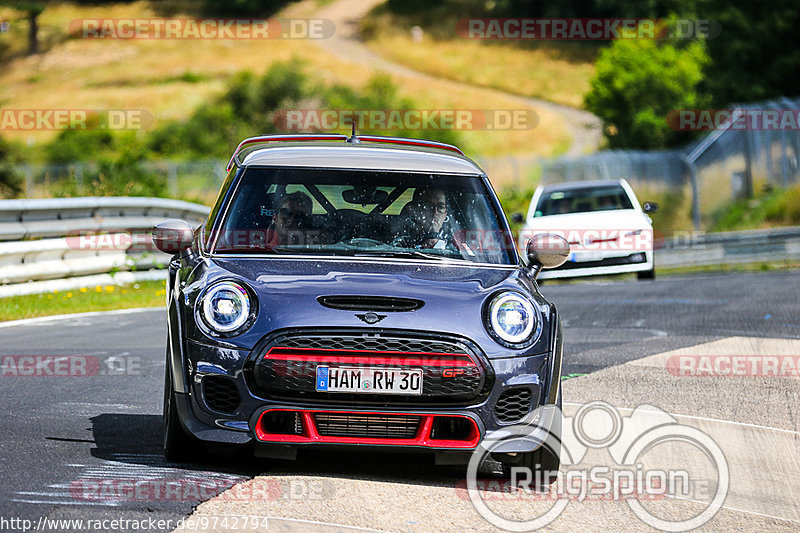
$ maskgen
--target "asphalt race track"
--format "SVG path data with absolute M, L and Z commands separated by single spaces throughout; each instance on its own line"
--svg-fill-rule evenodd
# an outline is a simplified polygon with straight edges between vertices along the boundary
M 179 480 L 182 487 L 212 480 L 221 491 L 255 476 L 291 501 L 263 513 L 284 518 L 281 530 L 337 530 L 336 523 L 387 531 L 477 530 L 490 528 L 476 513 L 454 515 L 444 508 L 435 526 L 411 509 L 431 494 L 429 509 L 439 505 L 434 495 L 444 490 L 451 492 L 464 472 L 401 455 L 306 452 L 295 463 L 235 458 L 194 466 L 167 464 L 160 452 L 165 326 L 162 310 L 137 310 L 0 325 L 0 354 L 4 362 L 0 400 L 0 496 L 2 517 L 30 520 L 34 526 L 45 518 L 170 519 L 174 522 L 189 515 L 200 502 L 216 495 L 208 493 L 112 494 L 96 490 L 98 480 L 112 480 L 117 488 L 136 480 L 155 480 L 151 488 Z M 739 412 L 733 407 L 744 400 L 736 378 L 727 378 L 722 385 L 696 387 L 695 396 L 661 386 L 646 369 L 660 354 L 739 339 L 765 338 L 794 350 L 800 337 L 800 285 L 797 272 L 778 272 L 711 274 L 666 277 L 653 282 L 619 281 L 544 285 L 541 291 L 558 305 L 565 326 L 564 395 L 565 406 L 597 398 L 628 409 L 643 401 L 672 413 L 782 431 L 795 463 L 774 465 L 794 473 L 800 453 L 800 424 L 797 417 L 800 379 L 754 385 L 753 395 L 768 389 L 768 398 L 758 403 L 778 408 L 773 421 L 770 410 Z M 729 502 L 741 497 L 741 503 L 722 510 L 716 528 L 726 524 L 790 531 L 800 528 L 796 502 L 767 512 L 743 495 L 732 495 Z M 398 499 L 388 508 L 376 508 L 373 517 L 363 517 L 346 506 L 384 487 L 391 488 Z M 589 530 L 619 529 L 600 512 L 588 520 L 569 515 L 560 519 L 564 529 L 575 523 Z M 22 360 L 18 356 L 39 356 L 40 369 L 32 375 L 21 375 L 8 363 Z M 46 356 L 75 356 L 73 367 L 56 369 Z M 234 500 L 216 511 L 251 513 L 253 508 Z M 787 490 L 800 494 L 796 477 Z M 729 461 L 738 461 L 736 453 L 726 449 Z M 408 513 L 402 498 L 410 498 Z M 633 531 L 646 528 L 632 524 Z

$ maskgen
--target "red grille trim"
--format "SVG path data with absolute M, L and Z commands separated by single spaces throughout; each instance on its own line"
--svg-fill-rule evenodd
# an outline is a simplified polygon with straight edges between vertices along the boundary
M 481 439 L 480 431 L 475 420 L 468 416 L 448 414 L 444 415 L 402 412 L 331 411 L 323 410 L 282 409 L 267 409 L 260 414 L 255 426 L 255 433 L 257 440 L 261 442 L 295 444 L 329 443 L 334 444 L 357 444 L 403 446 L 415 446 L 437 448 L 469 449 L 477 446 Z M 419 428 L 415 437 L 410 439 L 339 436 L 319 435 L 314 418 L 314 413 L 391 416 L 396 415 L 417 416 L 421 418 Z M 298 413 L 302 416 L 303 430 L 302 435 L 267 433 L 263 427 L 263 420 L 266 414 L 277 411 Z M 457 418 L 467 420 L 471 424 L 469 436 L 463 440 L 437 439 L 431 438 L 434 420 L 438 418 Z

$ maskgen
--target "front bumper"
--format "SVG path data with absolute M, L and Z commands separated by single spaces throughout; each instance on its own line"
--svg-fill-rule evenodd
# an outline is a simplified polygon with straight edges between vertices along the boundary
M 235 444 L 257 443 L 260 447 L 359 446 L 404 448 L 441 451 L 469 451 L 477 447 L 483 439 L 516 424 L 539 406 L 554 403 L 558 391 L 561 368 L 561 333 L 556 319 L 551 333 L 552 349 L 547 353 L 481 360 L 492 379 L 484 392 L 471 401 L 463 401 L 457 405 L 403 405 L 380 402 L 373 403 L 306 399 L 269 398 L 258 395 L 248 381 L 247 363 L 254 358 L 251 352 L 208 345 L 190 341 L 183 343 L 187 360 L 188 395 L 178 394 L 179 415 L 186 430 L 202 441 L 212 443 Z M 209 405 L 208 383 L 215 380 L 226 382 L 239 401 L 235 408 L 223 413 Z M 373 432 L 375 421 L 386 426 L 387 433 L 377 435 L 368 431 L 331 431 L 330 421 L 332 417 L 340 423 L 370 425 Z M 263 421 L 271 413 L 289 413 L 294 421 L 292 431 L 277 431 Z M 520 416 L 504 417 L 509 399 L 522 398 L 520 406 L 511 405 L 511 413 Z M 405 434 L 392 434 L 399 429 L 391 425 L 399 420 L 407 424 Z M 504 451 L 529 451 L 530 444 L 522 443 L 517 449 Z M 328 426 L 320 430 L 320 416 Z

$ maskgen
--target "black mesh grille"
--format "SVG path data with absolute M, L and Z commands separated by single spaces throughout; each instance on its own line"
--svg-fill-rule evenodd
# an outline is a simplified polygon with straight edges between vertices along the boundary
M 467 353 L 464 349 L 447 342 L 439 342 L 427 339 L 415 339 L 394 337 L 360 336 L 347 335 L 349 336 L 293 336 L 282 339 L 279 345 L 283 347 L 331 349 L 348 350 L 385 351 L 395 351 L 425 353 L 443 353 L 456 351 L 460 353 Z
M 318 433 L 324 436 L 345 436 L 379 438 L 411 439 L 416 436 L 419 426 L 421 417 L 404 415 L 387 415 L 331 413 L 316 413 L 314 416 Z
M 530 389 L 524 388 L 508 389 L 502 393 L 495 406 L 495 412 L 497 419 L 503 422 L 516 422 L 522 419 L 530 412 L 531 406 L 532 393 Z
M 346 334 L 333 332 L 329 334 L 295 334 L 278 337 L 255 356 L 251 375 L 253 389 L 262 396 L 277 399 L 304 399 L 351 404 L 355 403 L 410 404 L 463 404 L 488 394 L 494 376 L 488 374 L 480 358 L 462 342 L 445 340 L 440 337 L 429 337 L 371 332 Z M 422 394 L 412 396 L 373 393 L 369 394 L 318 392 L 315 386 L 316 367 L 320 365 L 333 366 L 341 366 L 383 368 L 421 368 L 423 377 Z M 324 356 L 348 353 L 368 359 L 373 356 L 383 358 L 382 362 L 350 363 L 325 363 Z M 298 349 L 305 357 L 296 359 L 289 356 L 276 357 L 269 354 L 290 353 L 292 349 Z M 439 364 L 443 359 L 452 360 L 454 364 Z M 422 362 L 402 362 L 421 358 Z M 396 362 L 386 358 L 399 357 Z
M 241 399 L 237 388 L 234 382 L 229 378 L 218 376 L 206 376 L 203 381 L 203 393 L 207 406 L 213 410 L 224 413 L 233 413 L 238 409 Z

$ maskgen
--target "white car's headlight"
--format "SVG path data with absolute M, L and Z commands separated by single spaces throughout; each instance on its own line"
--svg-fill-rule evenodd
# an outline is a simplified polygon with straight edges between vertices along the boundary
M 245 324 L 250 316 L 251 304 L 247 290 L 237 283 L 226 281 L 212 286 L 206 290 L 201 299 L 199 308 L 202 319 L 208 327 L 219 333 L 229 333 L 237 330 Z
M 532 302 L 524 296 L 515 292 L 503 292 L 494 297 L 488 306 L 487 315 L 488 329 L 501 343 L 517 347 L 535 342 L 542 330 L 542 319 Z

